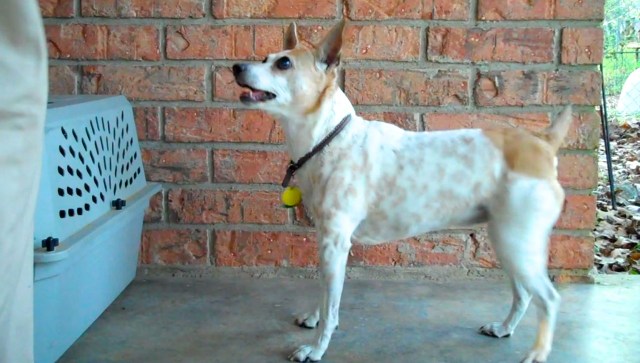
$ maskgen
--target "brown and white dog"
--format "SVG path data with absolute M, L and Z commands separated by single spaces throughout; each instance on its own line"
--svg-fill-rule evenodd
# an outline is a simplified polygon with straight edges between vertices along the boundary
M 517 128 L 491 130 L 469 129 L 434 132 L 409 132 L 387 123 L 365 120 L 357 116 L 352 105 L 337 83 L 344 22 L 340 22 L 316 47 L 309 48 L 299 43 L 295 23 L 290 26 L 286 36 L 285 50 L 268 56 L 262 63 L 233 65 L 233 70 L 237 84 L 250 90 L 240 95 L 243 103 L 272 114 L 280 121 L 286 135 L 288 150 L 292 160 L 298 160 L 316 146 L 350 115 L 350 120 L 322 151 L 314 155 L 298 171 L 296 180 L 303 194 L 304 203 L 317 228 L 323 297 L 315 310 L 297 319 L 297 325 L 311 328 L 318 327 L 316 338 L 308 345 L 302 345 L 289 356 L 294 361 L 319 361 L 326 351 L 339 319 L 339 309 L 348 254 L 353 240 L 366 245 L 401 239 L 454 226 L 487 222 L 493 248 L 510 279 L 514 297 L 511 311 L 504 321 L 484 325 L 479 332 L 490 336 L 505 337 L 512 334 L 532 298 L 539 311 L 537 340 L 522 362 L 544 362 L 550 352 L 560 297 L 547 276 L 548 238 L 563 206 L 564 192 L 557 179 L 556 154 L 567 132 L 571 119 L 571 108 L 567 107 L 546 130 L 536 135 Z

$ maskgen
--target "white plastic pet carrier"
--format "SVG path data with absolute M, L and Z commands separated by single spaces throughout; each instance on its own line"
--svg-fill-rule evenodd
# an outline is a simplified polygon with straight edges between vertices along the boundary
M 152 195 L 161 190 L 158 184 L 146 183 L 131 105 L 123 96 L 52 96 L 47 111 L 41 180 L 35 219 L 35 283 L 34 287 L 35 323 L 35 347 L 36 363 L 55 362 L 95 320 L 135 277 L 144 213 Z

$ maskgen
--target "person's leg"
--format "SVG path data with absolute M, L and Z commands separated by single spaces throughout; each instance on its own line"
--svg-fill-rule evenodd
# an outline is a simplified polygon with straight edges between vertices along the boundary
M 36 199 L 39 183 L 48 84 L 46 42 L 38 2 L 34 0 L 1 0 L 0 5 L 0 362 L 33 362 L 33 224 Z

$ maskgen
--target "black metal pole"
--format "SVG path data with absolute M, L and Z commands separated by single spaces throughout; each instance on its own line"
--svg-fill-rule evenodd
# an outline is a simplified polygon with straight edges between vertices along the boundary
M 610 140 L 609 136 L 608 117 L 606 103 L 606 96 L 604 82 L 603 72 L 603 68 L 602 64 L 599 64 L 600 71 L 601 75 L 601 94 L 602 104 L 600 110 L 601 122 L 603 137 L 605 148 L 605 152 L 607 164 L 609 185 L 611 200 L 612 208 L 616 210 L 616 203 L 615 188 L 611 157 Z

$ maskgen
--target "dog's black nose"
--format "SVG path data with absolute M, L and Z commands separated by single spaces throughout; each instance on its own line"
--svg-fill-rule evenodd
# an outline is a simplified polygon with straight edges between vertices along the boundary
M 247 64 L 241 63 L 237 64 L 234 64 L 232 67 L 233 72 L 234 76 L 238 76 L 240 73 L 244 72 L 247 68 Z

